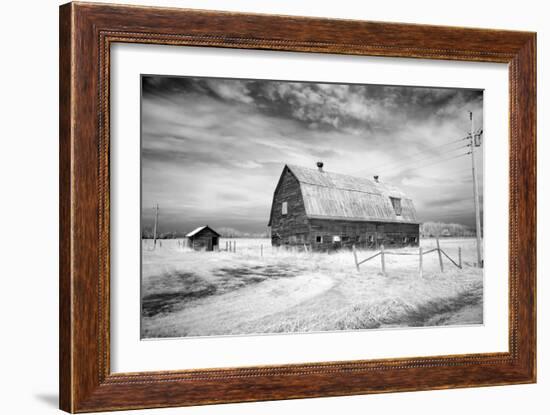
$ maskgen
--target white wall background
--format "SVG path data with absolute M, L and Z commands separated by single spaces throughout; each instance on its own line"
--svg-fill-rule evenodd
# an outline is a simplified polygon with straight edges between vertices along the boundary
M 58 184 L 58 0 L 28 0 L 4 3 L 2 9 L 2 58 L 0 84 L 1 127 L 0 146 L 0 229 L 3 235 L 0 239 L 0 316 L 2 339 L 0 343 L 0 380 L 2 393 L 0 412 L 12 414 L 41 414 L 57 412 L 57 330 Z M 550 180 L 548 157 L 550 146 L 546 139 L 549 127 L 547 102 L 550 98 L 550 91 L 544 81 L 544 70 L 549 62 L 550 15 L 544 2 L 534 0 L 487 2 L 464 0 L 459 2 L 413 1 L 358 2 L 353 0 L 325 1 L 272 0 L 252 1 L 240 0 L 146 1 L 132 0 L 134 4 L 158 5 L 225 10 L 465 26 L 538 31 L 538 57 L 539 217 L 539 284 L 538 288 L 539 308 L 539 384 L 530 385 L 300 400 L 169 409 L 142 412 L 162 414 L 203 414 L 358 413 L 457 414 L 491 412 L 502 414 L 532 413 L 539 414 L 547 413 L 550 402 L 550 347 L 548 332 L 550 308 L 545 300 L 550 284 L 545 277 L 550 266 L 546 253 L 550 247 L 548 237 L 542 231 L 548 229 L 549 193 L 541 184 Z

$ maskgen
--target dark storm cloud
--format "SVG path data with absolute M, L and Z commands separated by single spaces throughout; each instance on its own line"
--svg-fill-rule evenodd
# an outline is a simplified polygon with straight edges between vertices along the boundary
M 413 196 L 421 220 L 450 220 L 471 225 L 473 218 L 471 202 L 471 175 L 467 175 L 468 159 L 460 156 L 466 152 L 463 141 L 452 145 L 445 144 L 464 136 L 469 129 L 468 110 L 474 111 L 476 124 L 482 126 L 482 92 L 473 90 L 370 85 L 321 84 L 296 82 L 143 76 L 142 81 L 142 139 L 143 205 L 150 206 L 157 202 L 164 208 L 165 226 L 183 230 L 197 223 L 221 223 L 228 226 L 264 231 L 268 219 L 272 193 L 285 162 L 313 167 L 316 160 L 323 160 L 328 171 L 361 176 L 381 175 L 383 179 L 402 188 Z M 145 223 L 150 215 L 144 210 Z
M 482 100 L 482 93 L 478 90 L 370 85 L 326 84 L 300 82 L 222 79 L 211 78 L 157 77 L 143 77 L 143 86 L 144 96 L 183 93 L 191 95 L 212 97 L 226 103 L 236 103 L 253 104 L 255 109 L 273 115 L 293 118 L 315 128 L 323 127 L 334 128 L 365 127 L 384 128 L 388 116 L 404 121 L 418 117 L 435 115 L 441 118 L 452 116 L 453 111 L 463 104 Z

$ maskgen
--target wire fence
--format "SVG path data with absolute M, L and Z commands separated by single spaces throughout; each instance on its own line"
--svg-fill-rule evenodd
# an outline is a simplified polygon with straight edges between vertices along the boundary
M 317 251 L 311 245 L 305 244 L 277 247 L 268 243 L 264 244 L 259 240 L 247 240 L 225 239 L 214 245 L 210 251 L 261 257 L 270 257 L 284 255 L 310 255 L 326 253 L 343 253 L 351 248 L 356 269 L 360 271 L 361 265 L 380 257 L 380 266 L 383 274 L 386 275 L 387 256 L 409 256 L 418 258 L 418 272 L 421 277 L 424 271 L 424 257 L 435 252 L 439 261 L 439 269 L 444 273 L 445 263 L 460 269 L 464 266 L 477 266 L 476 264 L 463 261 L 462 247 L 457 247 L 457 255 L 451 255 L 449 249 L 445 250 L 441 248 L 439 238 L 435 238 L 437 247 L 428 249 L 420 247 L 413 251 L 411 246 L 408 250 L 398 250 L 386 249 L 384 245 L 380 245 L 378 251 L 360 249 L 358 244 L 342 245 L 341 249 L 332 251 Z M 196 251 L 195 247 L 191 245 L 186 238 L 169 240 L 157 240 L 155 245 L 153 240 L 147 240 L 143 247 L 146 251 L 153 251 L 157 248 L 163 249 L 165 244 L 167 250 L 174 249 L 181 251 Z M 358 259 L 361 252 L 370 256 L 363 259 Z M 199 251 L 208 251 L 207 247 L 203 245 Z M 408 262 L 411 266 L 414 262 Z
M 355 247 L 355 245 L 352 246 L 352 251 L 355 265 L 358 272 L 360 271 L 360 266 L 365 263 L 374 259 L 380 256 L 380 262 L 382 274 L 386 275 L 386 256 L 418 256 L 418 268 L 419 276 L 423 277 L 424 266 L 423 261 L 424 256 L 432 253 L 437 252 L 439 261 L 440 270 L 444 273 L 444 263 L 443 258 L 445 257 L 451 264 L 460 269 L 463 269 L 462 256 L 462 248 L 458 246 L 458 255 L 456 260 L 454 259 L 440 247 L 439 238 L 436 238 L 437 247 L 424 251 L 422 247 L 418 247 L 418 252 L 407 252 L 389 251 L 385 250 L 384 245 L 381 245 L 379 251 L 360 261 L 358 257 L 358 252 Z

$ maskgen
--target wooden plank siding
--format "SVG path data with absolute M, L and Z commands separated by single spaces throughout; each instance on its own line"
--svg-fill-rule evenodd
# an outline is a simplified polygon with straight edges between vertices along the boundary
M 357 221 L 329 220 L 324 219 L 310 219 L 310 236 L 307 243 L 316 250 L 330 250 L 342 248 L 350 248 L 354 244 L 356 247 L 377 249 L 382 244 L 388 247 L 414 246 L 418 246 L 419 242 L 419 224 L 388 223 Z M 334 236 L 339 236 L 341 241 L 334 241 Z M 318 237 L 321 237 L 321 241 L 318 241 Z
M 197 250 L 204 250 L 211 251 L 219 248 L 219 234 L 218 234 L 207 227 L 196 234 L 187 238 L 187 242 L 189 247 Z
M 310 231 L 299 183 L 295 176 L 291 173 L 289 169 L 285 168 L 274 195 L 270 220 L 272 244 L 273 246 L 303 244 Z M 283 215 L 283 202 L 287 202 L 287 213 Z

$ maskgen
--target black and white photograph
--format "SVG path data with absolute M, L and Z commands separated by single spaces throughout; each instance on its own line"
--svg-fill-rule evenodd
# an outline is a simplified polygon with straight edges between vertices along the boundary
M 483 325 L 483 90 L 426 86 L 326 83 L 320 82 L 141 75 L 141 339 L 298 333 L 472 325 Z
M 115 411 L 138 415 L 365 415 L 462 415 L 480 413 L 545 415 L 550 405 L 550 300 L 550 185 L 550 60 L 550 28 L 547 3 L 533 0 L 494 3 L 468 0 L 443 7 L 438 0 L 381 2 L 290 0 L 237 1 L 208 0 L 34 0 L 3 3 L 2 128 L 1 167 L 2 267 L 2 413 L 9 415 L 109 414 Z

